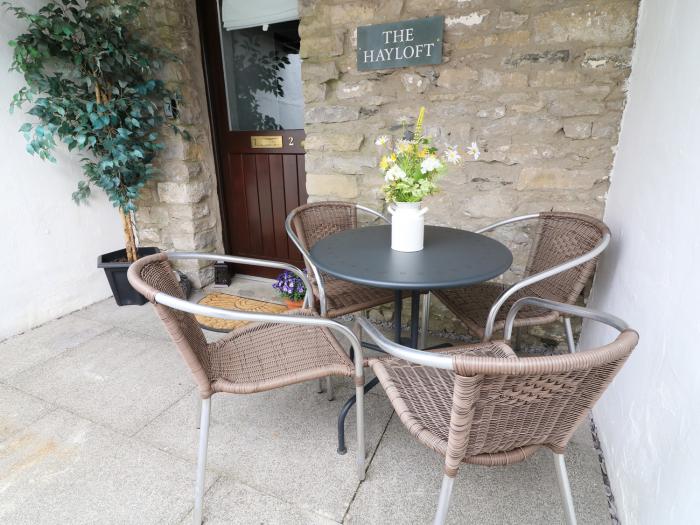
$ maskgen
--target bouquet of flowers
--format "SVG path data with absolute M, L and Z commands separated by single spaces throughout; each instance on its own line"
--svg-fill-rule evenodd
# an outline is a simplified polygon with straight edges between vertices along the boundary
M 431 143 L 431 139 L 422 135 L 422 126 L 425 112 L 425 108 L 421 106 L 415 127 L 412 132 L 403 128 L 403 138 L 395 141 L 390 137 L 386 135 L 379 136 L 376 140 L 375 144 L 387 150 L 380 160 L 380 166 L 385 182 L 382 189 L 387 202 L 420 202 L 427 196 L 435 193 L 438 189 L 436 179 L 445 169 L 444 162 L 455 165 L 460 163 L 462 158 L 456 146 L 448 146 L 442 154 Z M 476 143 L 472 143 L 466 153 L 476 160 L 480 154 Z
M 277 282 L 272 285 L 280 294 L 284 298 L 294 302 L 302 302 L 306 293 L 306 289 L 302 280 L 295 274 L 289 271 L 285 271 L 278 275 Z

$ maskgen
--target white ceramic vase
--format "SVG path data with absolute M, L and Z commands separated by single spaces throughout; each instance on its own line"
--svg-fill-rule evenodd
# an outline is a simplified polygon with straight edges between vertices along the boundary
M 392 216 L 391 228 L 391 249 L 403 252 L 413 252 L 422 250 L 424 242 L 424 215 L 428 210 L 428 208 L 421 208 L 421 202 L 398 202 L 389 207 L 389 212 Z

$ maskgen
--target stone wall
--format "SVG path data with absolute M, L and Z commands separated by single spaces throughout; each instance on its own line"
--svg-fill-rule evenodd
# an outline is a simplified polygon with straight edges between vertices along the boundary
M 181 92 L 183 101 L 180 105 L 179 124 L 194 137 L 189 141 L 164 129 L 166 148 L 159 158 L 158 165 L 161 173 L 143 191 L 136 216 L 140 245 L 187 251 L 223 251 L 220 216 L 206 95 L 202 65 L 195 3 L 187 0 L 153 0 L 146 23 L 155 43 L 169 50 L 181 59 L 181 63 L 167 65 L 161 77 Z M 213 281 L 213 265 L 193 261 L 178 263 L 179 268 L 187 273 L 195 286 L 200 287 Z
M 559 0 L 391 0 L 380 2 L 368 0 L 301 0 L 302 72 L 306 105 L 307 188 L 312 201 L 334 199 L 354 200 L 381 210 L 384 204 L 379 190 L 382 182 L 377 166 L 379 154 L 374 142 L 376 135 L 397 132 L 401 116 L 415 117 L 421 104 L 427 107 L 425 130 L 440 146 L 451 144 L 463 147 L 476 140 L 483 154 L 478 160 L 452 169 L 441 180 L 442 193 L 428 199 L 428 223 L 471 229 L 511 216 L 546 210 L 573 211 L 602 216 L 623 107 L 637 16 L 638 0 L 601 1 Z M 439 14 L 446 16 L 442 65 L 366 72 L 356 71 L 356 26 L 423 17 Z M 510 230 L 501 234 L 515 252 L 514 274 L 523 270 L 529 241 L 527 230 Z

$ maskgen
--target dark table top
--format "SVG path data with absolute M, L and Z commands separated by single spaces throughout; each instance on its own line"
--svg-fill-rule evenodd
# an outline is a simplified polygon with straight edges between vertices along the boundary
M 319 270 L 336 277 L 359 284 L 383 288 L 413 290 L 460 287 L 489 280 L 505 272 L 512 263 L 512 254 L 503 244 L 486 236 L 457 229 L 433 226 L 425 226 L 424 250 L 416 252 L 400 252 L 391 249 L 391 226 L 384 225 L 345 230 L 329 236 L 317 242 L 310 251 L 311 258 Z

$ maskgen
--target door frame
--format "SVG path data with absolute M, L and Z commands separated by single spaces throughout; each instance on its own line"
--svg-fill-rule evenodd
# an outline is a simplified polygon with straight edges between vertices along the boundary
M 216 100 L 221 102 L 221 96 L 225 102 L 226 93 L 220 93 L 220 86 L 225 85 L 223 77 L 218 73 L 224 70 L 221 52 L 209 56 L 207 49 L 221 49 L 221 43 L 218 25 L 218 0 L 196 0 L 196 8 L 200 45 L 201 59 L 203 70 L 208 114 L 210 126 L 210 136 L 215 166 L 215 175 L 219 208 L 219 213 L 224 251 L 228 255 L 231 251 L 230 234 L 225 216 L 227 205 L 223 189 L 223 176 L 221 150 L 219 139 L 219 132 L 221 126 L 228 126 L 226 115 L 217 114 L 215 110 Z M 213 20 L 217 20 L 217 25 L 212 24 Z
M 235 255 L 233 248 L 234 232 L 230 231 L 227 213 L 231 212 L 224 185 L 225 167 L 224 149 L 221 140 L 229 132 L 228 107 L 223 59 L 221 47 L 219 0 L 196 0 L 197 16 L 201 56 L 210 126 L 211 140 L 215 165 L 215 173 L 223 244 L 225 253 Z M 295 144 L 286 146 L 292 146 L 296 153 L 304 153 L 303 138 L 298 136 L 303 130 L 263 130 L 257 131 L 245 132 L 246 136 L 251 135 L 283 135 L 287 141 L 287 135 L 294 135 L 297 139 Z M 274 278 L 279 274 L 279 270 L 246 265 L 234 265 L 235 272 L 270 278 Z M 278 149 L 257 148 L 254 153 L 278 153 Z M 217 108 L 226 108 L 226 111 L 217 111 Z

